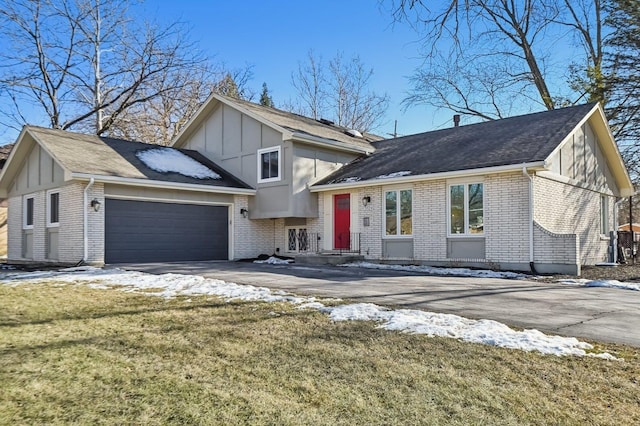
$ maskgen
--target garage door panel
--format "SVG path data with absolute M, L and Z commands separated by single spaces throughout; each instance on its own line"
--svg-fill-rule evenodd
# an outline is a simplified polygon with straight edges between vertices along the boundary
M 228 206 L 212 206 L 105 199 L 105 263 L 207 260 L 228 259 Z

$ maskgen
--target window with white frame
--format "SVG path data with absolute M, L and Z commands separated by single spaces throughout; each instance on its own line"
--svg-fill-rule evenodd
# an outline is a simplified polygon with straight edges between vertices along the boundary
M 607 195 L 601 195 L 600 200 L 600 234 L 608 235 L 609 229 L 609 201 Z
M 412 190 L 407 189 L 405 190 L 395 190 L 385 191 L 385 236 L 412 236 Z
M 53 191 L 48 191 L 46 195 L 46 200 L 47 204 L 46 208 L 47 216 L 47 226 L 52 227 L 59 226 L 59 208 L 60 192 L 57 190 Z
M 258 183 L 277 181 L 281 180 L 281 146 L 258 150 Z
M 35 199 L 33 195 L 24 196 L 23 201 L 23 229 L 32 229 L 34 225 L 34 207 Z
M 471 183 L 469 184 L 453 184 L 449 186 L 449 235 L 476 235 L 483 234 L 484 230 L 483 183 Z

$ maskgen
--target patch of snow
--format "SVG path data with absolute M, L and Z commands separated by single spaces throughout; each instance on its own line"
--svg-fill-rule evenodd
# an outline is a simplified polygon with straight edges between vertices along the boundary
M 590 356 L 608 359 L 617 359 L 608 353 L 591 353 L 592 345 L 574 338 L 546 335 L 537 330 L 516 331 L 501 323 L 490 320 L 473 320 L 454 315 L 404 309 L 394 310 L 369 303 L 350 304 L 328 307 L 313 297 L 300 297 L 281 291 L 272 291 L 268 288 L 237 284 L 195 275 L 166 274 L 158 275 L 114 269 L 82 268 L 71 268 L 74 270 L 42 271 L 27 273 L 0 273 L 0 284 L 15 286 L 23 284 L 35 284 L 51 282 L 62 285 L 84 285 L 99 289 L 110 289 L 119 288 L 125 291 L 170 298 L 178 296 L 218 296 L 228 301 L 236 300 L 274 302 L 286 302 L 297 305 L 301 309 L 315 309 L 328 314 L 333 321 L 344 321 L 355 320 L 380 322 L 379 327 L 389 330 L 459 339 L 464 341 L 561 356 Z
M 526 274 L 504 271 L 480 270 L 465 268 L 451 268 L 409 265 L 380 264 L 367 262 L 355 262 L 339 265 L 345 267 L 353 267 L 374 269 L 404 271 L 420 273 L 432 275 L 447 276 L 455 276 L 489 278 L 499 278 L 518 279 L 531 278 Z
M 340 183 L 354 183 L 359 181 L 362 179 L 359 177 L 347 177 L 349 178 L 342 179 Z
M 136 157 L 151 169 L 161 173 L 172 172 L 178 173 L 182 175 L 199 179 L 221 179 L 221 176 L 196 160 L 175 149 L 167 147 L 154 148 L 143 150 L 136 153 Z
M 396 172 L 385 175 L 381 175 L 374 178 L 375 179 L 386 179 L 400 177 L 401 177 L 413 174 L 412 173 L 411 171 L 398 171 L 400 172 Z
M 640 283 L 622 282 L 615 280 L 598 280 L 576 279 L 562 279 L 557 281 L 566 284 L 574 284 L 579 285 L 585 287 L 600 287 L 621 289 L 628 290 L 640 291 Z
M 293 259 L 282 259 L 272 256 L 267 259 L 263 260 L 254 260 L 253 263 L 262 264 L 284 265 L 288 265 L 294 261 Z
M 408 309 L 392 310 L 369 303 L 356 304 L 322 308 L 321 311 L 328 313 L 332 321 L 360 320 L 381 322 L 380 328 L 408 333 L 453 338 L 468 342 L 527 351 L 534 351 L 559 356 L 590 356 L 612 360 L 617 358 L 608 353 L 588 353 L 587 351 L 593 349 L 592 345 L 574 338 L 558 336 L 550 336 L 534 329 L 519 331 L 514 330 L 503 324 L 492 320 L 473 320 L 450 314 L 441 314 Z

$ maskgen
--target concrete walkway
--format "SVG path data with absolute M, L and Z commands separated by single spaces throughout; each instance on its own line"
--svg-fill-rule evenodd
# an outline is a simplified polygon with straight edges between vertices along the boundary
M 341 298 L 357 302 L 369 302 L 383 305 L 453 314 L 476 319 L 491 319 L 522 328 L 534 328 L 544 332 L 604 342 L 622 343 L 640 347 L 640 292 L 628 290 L 601 288 L 588 288 L 556 283 L 543 283 L 533 281 L 479 278 L 435 277 L 406 272 L 339 267 L 284 266 L 241 262 L 185 262 L 181 263 L 132 264 L 116 265 L 125 269 L 142 271 L 156 274 L 165 273 L 195 274 L 237 283 L 279 289 L 300 295 Z

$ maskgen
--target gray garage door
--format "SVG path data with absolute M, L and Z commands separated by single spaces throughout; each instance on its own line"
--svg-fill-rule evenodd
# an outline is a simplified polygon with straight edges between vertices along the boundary
M 228 206 L 209 206 L 182 204 L 105 199 L 105 263 L 211 260 L 228 259 Z

